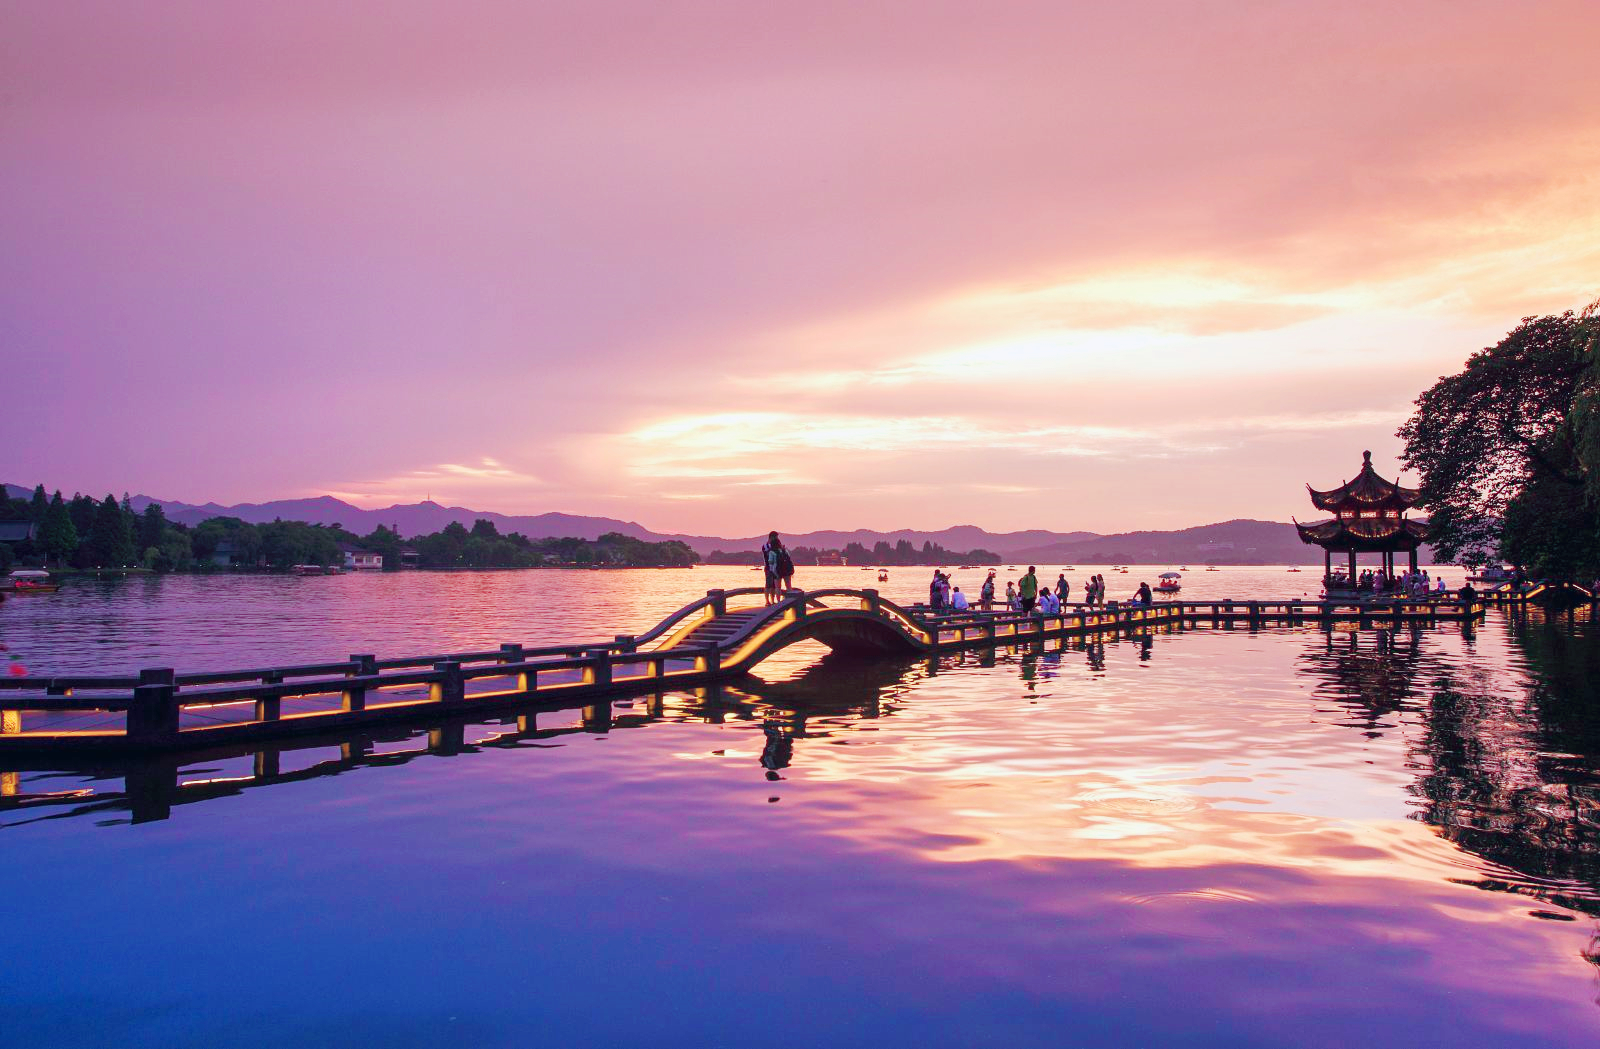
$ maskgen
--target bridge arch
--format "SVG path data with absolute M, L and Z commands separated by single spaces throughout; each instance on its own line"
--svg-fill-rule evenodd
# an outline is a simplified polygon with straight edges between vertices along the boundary
M 931 646 L 883 614 L 847 609 L 822 609 L 792 619 L 780 612 L 762 629 L 753 630 L 744 642 L 731 644 L 724 656 L 724 666 L 730 669 L 748 670 L 784 648 L 806 640 L 816 640 L 838 653 L 858 656 L 917 655 L 927 651 Z

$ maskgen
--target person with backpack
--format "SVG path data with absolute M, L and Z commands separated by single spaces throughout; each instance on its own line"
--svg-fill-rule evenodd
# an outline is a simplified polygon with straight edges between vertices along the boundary
M 768 605 L 776 603 L 779 599 L 778 588 L 779 583 L 780 553 L 787 555 L 778 534 L 775 530 L 770 532 L 768 538 L 761 551 L 763 565 L 765 589 L 765 600 Z
M 793 589 L 793 577 L 795 573 L 795 566 L 790 553 L 782 544 L 780 539 L 778 554 L 778 568 L 779 591 L 780 596 L 787 591 Z
M 1030 565 L 1027 572 L 1019 582 L 1020 610 L 1026 613 L 1031 613 L 1034 609 L 1039 589 L 1039 584 L 1035 572 L 1035 567 Z
M 991 611 L 995 598 L 996 582 L 996 571 L 991 569 L 981 587 L 980 592 L 980 605 L 983 611 Z

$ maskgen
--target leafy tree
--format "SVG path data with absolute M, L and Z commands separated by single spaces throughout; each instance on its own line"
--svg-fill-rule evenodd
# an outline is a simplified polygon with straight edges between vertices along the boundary
M 136 556 L 129 513 L 124 513 L 114 496 L 108 494 L 105 499 L 97 508 L 87 544 L 90 565 L 97 568 L 122 568 L 132 563 Z
M 1431 513 L 1431 541 L 1442 558 L 1475 566 L 1502 553 L 1540 575 L 1567 575 L 1592 568 L 1595 502 L 1576 499 L 1591 485 L 1580 452 L 1580 394 L 1592 383 L 1594 307 L 1582 314 L 1526 318 L 1498 344 L 1474 354 L 1460 373 L 1444 377 L 1418 398 L 1416 411 L 1398 433 L 1407 441 L 1403 461 L 1422 475 L 1421 500 Z M 1563 523 L 1557 532 L 1545 527 L 1554 518 Z
M 193 562 L 190 533 L 177 528 L 170 527 L 165 530 L 158 546 L 154 548 L 154 556 L 148 565 L 158 572 L 170 572 L 187 570 Z
M 495 525 L 490 519 L 479 518 L 474 521 L 470 534 L 475 537 L 487 539 L 498 538 L 499 534 Z
M 86 539 L 91 532 L 96 515 L 98 505 L 92 498 L 80 493 L 76 493 L 68 505 L 68 509 L 74 528 L 81 539 Z
M 140 517 L 137 542 L 140 549 L 159 547 L 167 528 L 167 523 L 162 506 L 153 502 L 148 504 Z
M 49 504 L 44 485 L 40 483 L 33 491 L 26 516 L 28 520 L 38 523 L 43 523 L 48 512 Z
M 50 500 L 40 531 L 39 541 L 48 559 L 61 563 L 70 558 L 79 546 L 79 535 L 59 489 Z
M 6 573 L 10 571 L 14 563 L 14 555 L 9 544 L 4 543 L 0 543 L 0 573 Z
M 871 554 L 861 542 L 850 542 L 844 547 L 843 556 L 850 565 L 867 565 L 872 563 Z
M 361 545 L 383 557 L 384 571 L 397 571 L 400 567 L 400 554 L 401 540 L 399 534 L 385 526 L 379 525 L 368 535 L 360 539 Z

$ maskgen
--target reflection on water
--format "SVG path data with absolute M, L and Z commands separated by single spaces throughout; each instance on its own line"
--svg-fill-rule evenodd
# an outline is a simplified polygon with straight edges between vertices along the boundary
M 0 947 L 34 962 L 12 980 L 28 1038 L 73 1029 L 74 1013 L 50 990 L 68 968 L 106 978 L 100 1009 L 126 1023 L 125 1044 L 181 1044 L 162 1016 L 230 1045 L 325 1037 L 359 1010 L 369 1041 L 524 1045 L 529 1029 L 566 1044 L 895 1045 L 1382 1044 L 1581 1045 L 1599 1032 L 1595 775 L 1600 769 L 1600 669 L 1589 615 L 1493 616 L 1480 628 L 1177 630 L 1091 642 L 1054 642 L 902 663 L 848 663 L 800 646 L 739 684 L 552 711 L 132 764 L 14 769 L 0 781 L 0 841 L 17 861 L 12 894 L 0 897 Z M 284 983 L 217 994 L 172 978 L 194 936 L 218 945 L 238 939 Z M 134 946 L 151 971 L 128 969 L 108 943 Z M 295 1000 L 296 1017 L 273 1014 L 268 1000 Z M 606 1007 L 626 985 L 630 1010 Z

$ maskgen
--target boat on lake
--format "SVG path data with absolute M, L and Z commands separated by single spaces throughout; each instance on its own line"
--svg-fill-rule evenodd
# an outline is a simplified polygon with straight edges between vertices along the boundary
M 59 590 L 59 584 L 54 582 L 48 571 L 40 569 L 19 569 L 11 572 L 0 589 L 15 593 L 50 593 Z
M 1158 583 L 1151 590 L 1162 593 L 1175 593 L 1181 591 L 1181 575 L 1177 572 L 1165 572 L 1160 575 Z

